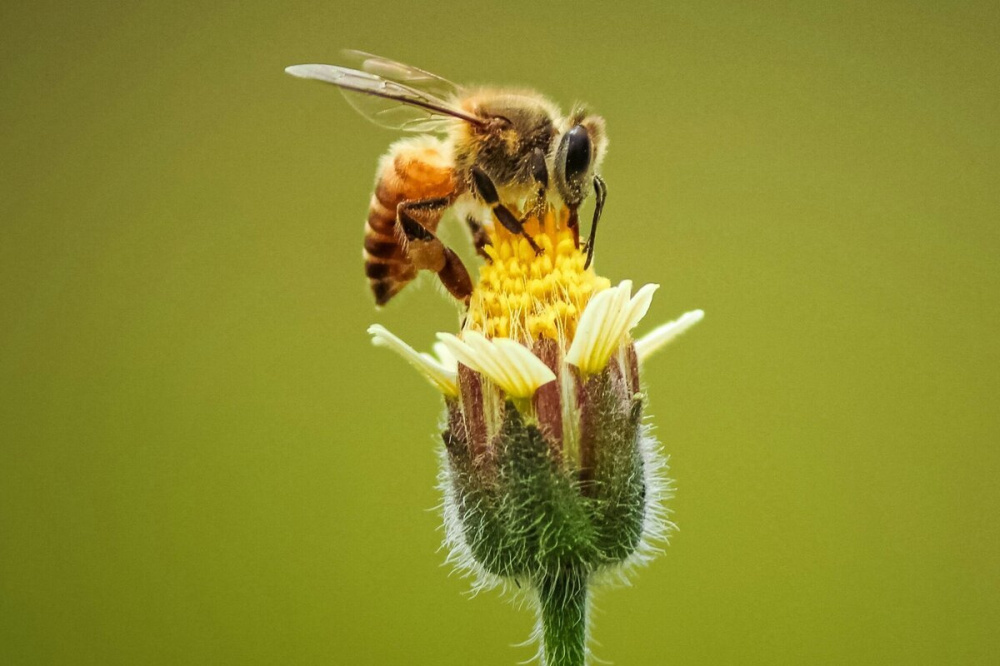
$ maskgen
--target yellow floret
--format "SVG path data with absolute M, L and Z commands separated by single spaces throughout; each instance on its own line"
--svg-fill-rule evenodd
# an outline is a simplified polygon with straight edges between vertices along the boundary
M 537 254 L 526 239 L 512 234 L 499 224 L 489 231 L 490 243 L 484 250 L 490 258 L 479 270 L 479 279 L 471 298 L 465 329 L 478 331 L 489 337 L 507 337 L 528 343 L 543 337 L 557 340 L 566 346 L 571 343 L 578 319 L 591 295 L 609 287 L 608 279 L 596 276 L 592 269 L 584 270 L 585 254 L 577 246 L 576 234 L 567 224 L 568 217 L 565 210 L 558 217 L 550 210 L 543 220 L 529 219 L 524 226 L 542 252 Z

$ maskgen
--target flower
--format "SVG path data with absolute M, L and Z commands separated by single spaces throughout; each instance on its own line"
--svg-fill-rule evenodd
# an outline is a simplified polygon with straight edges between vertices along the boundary
M 443 394 L 445 401 L 441 483 L 447 544 L 452 562 L 475 575 L 479 587 L 510 583 L 531 590 L 539 608 L 542 663 L 552 666 L 586 662 L 588 591 L 594 581 L 608 574 L 620 574 L 649 558 L 671 527 L 662 504 L 668 489 L 662 473 L 666 466 L 643 418 L 646 399 L 640 383 L 640 365 L 704 316 L 698 309 L 635 340 L 632 333 L 646 315 L 658 286 L 650 283 L 635 290 L 628 279 L 615 286 L 585 266 L 586 257 L 565 212 L 548 212 L 542 219 L 532 218 L 524 226 L 542 252 L 536 252 L 528 241 L 498 225 L 490 231 L 489 260 L 483 264 L 459 334 L 439 333 L 434 356 L 419 353 L 380 325 L 369 328 L 374 343 L 397 352 Z

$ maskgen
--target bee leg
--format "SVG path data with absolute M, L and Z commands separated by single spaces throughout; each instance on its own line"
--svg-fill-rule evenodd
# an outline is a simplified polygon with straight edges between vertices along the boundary
M 584 267 L 585 271 L 589 267 L 592 261 L 593 257 L 597 226 L 603 210 L 607 195 L 607 187 L 604 181 L 599 175 L 595 175 L 593 181 L 596 199 L 595 210 L 589 237 L 587 244 L 587 256 Z
M 567 226 L 573 233 L 574 247 L 578 250 L 580 246 L 579 237 L 579 228 L 578 205 L 567 205 L 569 212 Z
M 404 238 L 407 257 L 415 268 L 430 270 L 436 273 L 444 286 L 456 299 L 467 302 L 473 288 L 471 278 L 468 271 L 455 252 L 443 244 L 429 227 L 417 219 L 421 214 L 431 217 L 435 226 L 442 213 L 453 203 L 454 197 L 440 197 L 430 199 L 403 201 L 397 207 L 397 232 Z
M 468 227 L 471 233 L 476 253 L 488 261 L 492 261 L 491 257 L 485 252 L 484 248 L 490 244 L 489 238 L 482 223 L 481 223 L 472 216 L 468 215 L 465 220 Z
M 473 182 L 476 192 L 485 203 L 490 206 L 495 217 L 509 232 L 523 236 L 528 242 L 537 255 L 543 251 L 526 232 L 521 222 L 514 216 L 512 212 L 501 203 L 495 186 L 487 174 L 479 166 L 474 166 L 472 170 Z
M 451 202 L 450 198 L 441 197 L 419 200 L 404 200 L 397 205 L 396 232 L 406 249 L 407 257 L 415 268 L 438 272 L 444 265 L 444 246 L 436 236 L 434 232 L 441 215 Z M 422 222 L 419 218 L 424 218 Z
M 540 211 L 544 208 L 546 193 L 548 189 L 549 180 L 544 151 L 539 148 L 535 148 L 531 156 L 532 175 L 535 181 L 539 186 L 536 197 L 535 210 Z
M 438 272 L 438 276 L 444 286 L 454 298 L 468 305 L 473 289 L 472 281 L 468 270 L 455 252 L 449 248 L 444 247 L 445 262 L 444 267 Z
M 519 221 L 522 226 L 533 216 L 543 220 L 548 206 L 547 195 L 549 181 L 548 172 L 545 160 L 545 153 L 539 148 L 535 148 L 531 155 L 530 160 L 533 181 L 539 185 L 533 200 L 526 213 Z

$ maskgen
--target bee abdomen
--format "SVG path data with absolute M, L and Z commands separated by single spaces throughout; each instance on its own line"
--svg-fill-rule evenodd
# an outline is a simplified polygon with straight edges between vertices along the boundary
M 396 143 L 381 162 L 374 192 L 370 200 L 364 245 L 365 272 L 378 305 L 384 305 L 408 283 L 416 277 L 417 271 L 407 255 L 403 240 L 398 234 L 396 225 L 397 209 L 401 202 L 443 196 L 454 190 L 452 171 L 436 140 L 424 136 Z
M 396 235 L 396 208 L 402 198 L 391 194 L 383 185 L 381 177 L 375 191 L 371 198 L 365 232 L 363 257 L 365 262 L 365 274 L 368 279 L 378 305 L 383 305 L 415 276 L 415 272 L 406 257 L 404 248 Z

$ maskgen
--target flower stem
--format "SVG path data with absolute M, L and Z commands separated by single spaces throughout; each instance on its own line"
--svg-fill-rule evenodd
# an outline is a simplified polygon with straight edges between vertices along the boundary
M 575 569 L 565 569 L 545 575 L 539 586 L 540 608 L 543 636 L 544 666 L 584 666 L 586 659 L 588 600 L 587 577 L 585 572 Z

